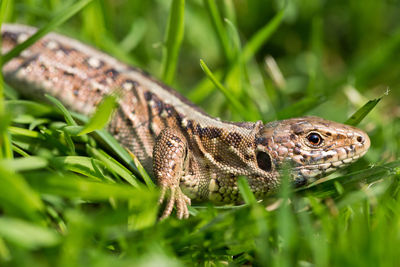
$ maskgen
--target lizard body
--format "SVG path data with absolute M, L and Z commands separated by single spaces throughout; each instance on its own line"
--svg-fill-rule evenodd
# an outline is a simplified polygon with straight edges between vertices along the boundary
M 124 146 L 136 155 L 148 172 L 154 176 L 161 189 L 160 201 L 168 200 L 162 217 L 169 216 L 176 205 L 178 218 L 189 217 L 187 206 L 193 200 L 210 200 L 216 203 L 237 203 L 241 201 L 237 186 L 237 177 L 243 175 L 248 177 L 249 185 L 257 198 L 261 198 L 276 190 L 280 183 L 280 169 L 287 162 L 291 163 L 291 173 L 296 184 L 303 185 L 349 164 L 365 154 L 369 147 L 370 141 L 367 134 L 357 128 L 316 117 L 304 117 L 272 122 L 264 124 L 260 121 L 239 123 L 222 121 L 207 114 L 173 90 L 154 79 L 139 69 L 133 68 L 101 52 L 67 37 L 52 33 L 46 36 L 3 66 L 5 80 L 24 95 L 42 100 L 45 92 L 61 100 L 69 109 L 89 116 L 104 96 L 119 88 L 123 93 L 119 105 L 108 126 L 108 131 Z M 2 25 L 2 52 L 6 52 L 35 32 L 36 28 L 20 25 Z

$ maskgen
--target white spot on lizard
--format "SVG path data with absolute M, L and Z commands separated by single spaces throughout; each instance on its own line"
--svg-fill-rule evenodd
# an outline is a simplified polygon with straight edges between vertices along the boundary
M 28 39 L 28 35 L 26 33 L 22 33 L 18 36 L 17 41 L 18 43 L 22 43 L 23 42 L 27 39 Z
M 87 62 L 89 65 L 90 66 L 93 68 L 99 68 L 101 65 L 101 61 L 98 59 L 94 57 L 92 57 L 88 59 Z
M 47 48 L 53 50 L 57 49 L 58 47 L 58 43 L 54 41 L 50 40 L 52 41 L 49 41 L 46 45 Z

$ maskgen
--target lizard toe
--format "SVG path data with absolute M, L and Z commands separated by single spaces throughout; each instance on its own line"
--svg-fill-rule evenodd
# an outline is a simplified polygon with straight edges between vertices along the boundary
M 175 205 L 176 209 L 176 215 L 178 219 L 188 218 L 189 216 L 188 205 L 192 204 L 190 202 L 190 198 L 189 198 L 183 193 L 179 187 L 171 187 L 173 188 L 162 187 L 159 203 L 163 203 L 164 199 L 165 199 L 166 191 L 169 191 L 169 194 L 167 203 L 162 215 L 159 220 L 162 220 L 170 216 Z

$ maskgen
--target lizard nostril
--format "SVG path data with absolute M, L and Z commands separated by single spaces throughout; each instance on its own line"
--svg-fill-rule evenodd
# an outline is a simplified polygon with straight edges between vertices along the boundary
M 358 137 L 357 135 L 357 140 L 359 143 L 363 143 L 364 142 L 364 138 L 363 137 L 359 135 Z

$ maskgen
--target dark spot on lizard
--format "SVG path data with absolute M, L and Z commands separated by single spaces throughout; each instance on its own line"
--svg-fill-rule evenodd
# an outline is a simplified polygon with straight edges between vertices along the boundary
M 201 138 L 206 136 L 206 132 L 207 128 L 203 128 L 198 124 L 197 123 L 196 128 L 195 134 L 199 135 L 200 137 Z
M 215 161 L 219 162 L 219 163 L 223 162 L 223 158 L 219 155 L 215 155 L 214 157 Z
M 246 161 L 252 160 L 253 159 L 253 155 L 245 154 L 244 153 L 244 157 Z
M 158 99 L 157 97 L 153 97 L 152 99 L 154 103 L 153 107 L 155 108 L 157 113 L 160 114 L 161 114 L 164 108 L 163 106 L 163 102 Z
M 114 127 L 113 130 L 113 134 L 117 135 L 117 133 L 118 135 L 120 131 L 119 127 Z
M 329 154 L 325 156 L 324 159 L 326 161 L 334 157 L 332 156 L 334 155 Z
M 336 140 L 345 139 L 346 137 L 345 136 L 341 134 L 337 134 L 336 139 Z
M 106 86 L 108 84 L 106 79 L 102 79 L 98 82 L 101 84 Z
M 146 101 L 150 101 L 152 98 L 152 93 L 148 91 L 144 92 L 144 97 Z
M 230 144 L 231 144 L 236 148 L 238 148 L 240 145 L 243 139 L 241 135 L 235 132 L 231 132 L 227 134 L 226 141 Z
M 275 136 L 274 139 L 275 142 L 278 143 L 284 143 L 288 142 L 288 137 L 286 136 Z
M 293 149 L 293 153 L 297 155 L 301 154 L 301 152 L 300 148 L 296 147 Z
M 194 129 L 193 125 L 193 121 L 192 120 L 188 120 L 187 122 L 186 129 L 189 130 L 189 129 L 193 131 Z
M 327 150 L 331 148 L 331 147 L 335 145 L 336 144 L 331 144 L 327 146 L 326 145 L 325 150 Z
M 67 55 L 71 53 L 72 52 L 76 51 L 76 49 L 70 47 L 62 46 L 64 45 L 59 45 L 59 46 L 58 50 L 62 51 L 65 55 Z
M 210 127 L 208 129 L 208 137 L 211 139 L 220 137 L 222 134 L 222 130 L 218 128 Z
M 307 179 L 301 176 L 300 177 L 296 177 L 294 181 L 294 183 L 295 187 L 299 187 L 307 184 Z
M 79 94 L 79 89 L 78 88 L 74 88 L 73 91 L 74 96 L 78 96 Z
M 48 69 L 46 65 L 44 64 L 40 64 L 40 67 L 42 71 L 47 71 Z
M 248 141 L 250 142 L 246 142 L 247 147 L 250 148 L 256 148 L 256 144 L 254 142 Z
M 120 73 L 116 70 L 113 68 L 111 68 L 109 69 L 104 72 L 106 76 L 107 76 L 115 80 L 118 76 Z
M 174 111 L 173 107 L 171 105 L 167 104 L 166 105 L 165 103 L 164 108 L 167 113 L 168 117 L 171 117 L 173 115 Z
M 18 38 L 18 34 L 11 32 L 7 32 L 7 31 L 2 33 L 2 39 L 6 41 L 11 41 L 13 43 L 17 43 Z
M 185 116 L 177 112 L 175 112 L 175 116 L 174 116 L 176 120 L 176 122 L 179 124 L 177 125 L 182 125 L 182 118 Z
M 268 141 L 267 138 L 263 137 L 257 137 L 255 141 L 256 144 L 260 144 L 266 146 L 268 145 Z
M 291 130 L 295 133 L 293 134 L 299 135 L 303 133 L 304 133 L 304 131 L 302 127 L 297 124 L 294 124 L 291 126 Z
M 66 71 L 65 71 L 62 73 L 66 76 L 69 76 L 74 77 L 75 75 L 76 74 Z

